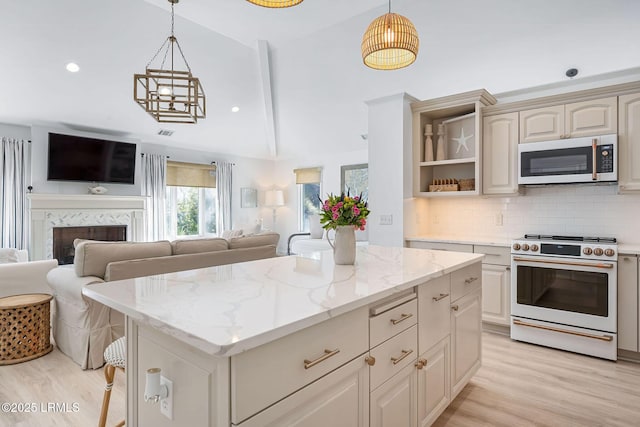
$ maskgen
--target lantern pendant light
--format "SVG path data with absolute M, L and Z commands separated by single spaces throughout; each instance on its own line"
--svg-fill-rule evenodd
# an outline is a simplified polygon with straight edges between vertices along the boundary
M 409 19 L 399 14 L 391 13 L 391 0 L 389 0 L 389 11 L 371 22 L 363 36 L 361 47 L 363 62 L 370 68 L 382 70 L 391 70 L 403 68 L 409 66 L 416 60 L 419 48 L 419 38 L 414 25 Z
M 285 8 L 295 6 L 301 3 L 304 0 L 246 0 L 253 4 L 268 8 Z
M 193 75 L 177 39 L 174 34 L 174 6 L 180 0 L 168 0 L 171 5 L 171 33 L 146 66 L 145 74 L 134 74 L 134 100 L 158 122 L 196 124 L 198 119 L 206 117 L 206 101 L 204 91 L 198 78 Z M 174 47 L 179 53 L 187 70 L 176 70 L 174 59 Z M 164 52 L 161 63 L 154 68 L 151 65 L 161 52 Z M 170 69 L 164 67 L 166 59 L 170 59 Z

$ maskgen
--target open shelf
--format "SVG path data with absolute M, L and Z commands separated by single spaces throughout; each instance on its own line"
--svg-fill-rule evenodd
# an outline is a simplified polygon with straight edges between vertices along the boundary
M 419 166 L 436 166 L 449 165 L 460 164 L 473 163 L 477 160 L 473 157 L 471 158 L 451 159 L 447 160 L 435 161 L 425 162 L 421 162 L 420 161 Z

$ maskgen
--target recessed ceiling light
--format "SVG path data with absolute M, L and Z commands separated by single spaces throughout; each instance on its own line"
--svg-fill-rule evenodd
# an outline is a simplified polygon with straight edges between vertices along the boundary
M 233 106 L 231 109 L 231 111 L 235 113 L 239 111 L 241 109 L 237 106 Z
M 80 68 L 77 63 L 71 62 L 67 64 L 66 63 L 66 68 L 69 72 L 73 72 L 74 73 L 79 71 Z

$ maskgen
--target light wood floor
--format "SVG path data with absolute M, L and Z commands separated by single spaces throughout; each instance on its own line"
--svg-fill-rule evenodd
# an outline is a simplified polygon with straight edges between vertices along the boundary
M 555 427 L 586 426 L 627 427 L 640 426 L 640 364 L 622 361 L 614 362 L 514 341 L 505 336 L 488 333 L 483 333 L 483 366 L 476 375 L 434 425 L 438 427 L 489 426 L 519 427 L 524 426 L 551 426 Z
M 14 365 L 0 366 L 0 405 L 6 402 L 18 404 L 23 403 L 36 404 L 38 410 L 34 413 L 6 412 L 0 409 L 0 427 L 46 427 L 51 426 L 78 427 L 94 427 L 98 424 L 105 384 L 103 369 L 84 371 L 66 356 L 55 348 L 52 352 L 38 359 Z M 113 388 L 107 426 L 113 426 L 125 418 L 125 374 L 118 369 Z M 47 409 L 49 402 L 60 404 L 59 407 L 67 410 L 62 412 Z M 77 403 L 75 409 L 73 403 Z
M 640 364 L 620 361 L 616 363 L 580 355 L 512 341 L 507 337 L 489 333 L 483 333 L 483 367 L 434 425 L 439 427 L 490 426 L 518 427 L 523 426 L 551 426 L 555 427 L 586 426 L 640 426 Z M 0 413 L 0 427 L 95 426 L 99 417 L 104 385 L 103 370 L 83 371 L 59 351 L 55 350 L 47 356 L 20 364 L 0 367 L 0 402 L 35 402 L 39 407 L 41 403 L 78 403 L 78 412 Z M 114 425 L 124 417 L 124 375 L 118 370 L 107 425 Z

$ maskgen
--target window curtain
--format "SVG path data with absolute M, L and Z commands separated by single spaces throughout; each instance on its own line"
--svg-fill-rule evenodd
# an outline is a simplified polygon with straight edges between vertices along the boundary
M 165 206 L 167 157 L 159 154 L 143 154 L 142 163 L 142 195 L 149 197 L 147 208 L 147 241 L 153 241 L 165 239 Z
M 1 225 L 0 234 L 0 246 L 5 248 L 28 249 L 28 215 L 26 202 L 27 172 L 29 158 L 28 141 L 2 137 L 2 151 L 0 151 L 0 221 Z
M 223 231 L 232 229 L 232 211 L 231 207 L 232 197 L 232 169 L 233 163 L 222 161 L 216 162 L 216 183 L 218 206 L 217 229 L 218 235 L 222 236 Z

